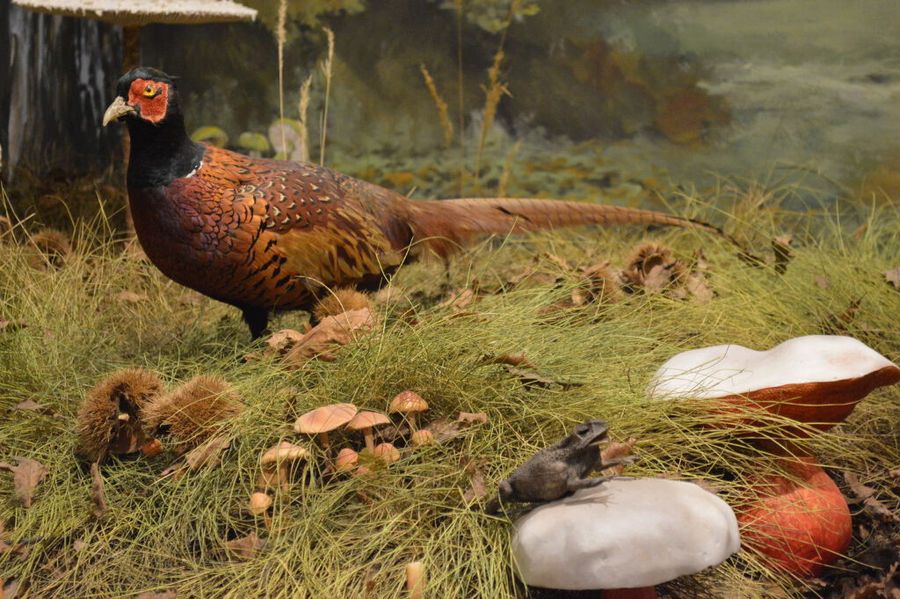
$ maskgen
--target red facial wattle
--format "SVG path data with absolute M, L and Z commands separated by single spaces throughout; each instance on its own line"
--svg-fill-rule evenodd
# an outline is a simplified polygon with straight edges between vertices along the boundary
M 138 109 L 141 118 L 152 123 L 158 123 L 166 117 L 168 100 L 169 88 L 168 84 L 146 79 L 135 79 L 130 86 L 128 96 L 128 104 Z

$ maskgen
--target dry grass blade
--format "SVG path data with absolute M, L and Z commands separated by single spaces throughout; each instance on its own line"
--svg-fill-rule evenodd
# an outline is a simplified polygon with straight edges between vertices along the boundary
M 444 144 L 449 147 L 452 143 L 454 134 L 454 128 L 449 116 L 449 108 L 447 103 L 439 92 L 435 83 L 428 69 L 424 63 L 419 66 L 427 89 L 437 110 L 440 124 L 444 134 Z
M 299 149 L 299 157 L 302 162 L 308 162 L 310 157 L 308 131 L 309 131 L 308 120 L 308 109 L 311 97 L 311 88 L 314 75 L 310 74 L 304 81 L 300 89 L 298 105 L 298 117 L 300 126 L 299 137 L 300 146 Z
M 333 31 L 325 26 L 324 30 L 327 40 L 327 51 L 326 58 L 321 67 L 325 82 L 324 104 L 321 118 L 320 129 L 320 165 L 324 165 L 325 150 L 327 137 L 328 116 L 329 98 L 330 94 L 333 70 L 333 63 L 335 43 L 335 37 Z

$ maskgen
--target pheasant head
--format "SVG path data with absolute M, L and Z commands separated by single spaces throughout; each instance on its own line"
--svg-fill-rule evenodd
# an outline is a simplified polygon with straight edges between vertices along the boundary
M 198 166 L 203 153 L 203 147 L 191 141 L 185 130 L 184 118 L 180 108 L 178 92 L 173 78 L 158 70 L 146 67 L 138 67 L 123 75 L 117 83 L 116 97 L 104 113 L 103 126 L 113 122 L 123 121 L 127 125 L 131 141 L 131 153 L 129 161 L 128 181 L 129 187 L 151 187 L 166 186 L 176 178 L 184 176 Z

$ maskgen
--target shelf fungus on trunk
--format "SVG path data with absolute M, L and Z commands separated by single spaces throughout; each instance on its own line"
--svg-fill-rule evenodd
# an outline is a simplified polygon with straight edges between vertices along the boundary
M 722 345 L 692 350 L 675 355 L 662 365 L 651 382 L 649 393 L 653 399 L 708 399 L 732 404 L 743 410 L 760 408 L 821 430 L 826 430 L 843 421 L 852 411 L 858 402 L 876 388 L 900 382 L 900 367 L 856 339 L 844 336 L 812 335 L 788 340 L 766 351 L 757 351 L 738 345 Z M 803 437 L 801 430 L 793 432 Z

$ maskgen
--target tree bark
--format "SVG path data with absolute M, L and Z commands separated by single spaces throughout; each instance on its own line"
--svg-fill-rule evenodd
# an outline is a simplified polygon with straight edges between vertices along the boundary
M 121 68 L 122 42 L 120 29 L 94 20 L 61 17 L 34 13 L 3 0 L 0 4 L 0 144 L 2 148 L 2 172 L 9 181 L 18 168 L 26 167 L 41 175 L 61 168 L 68 174 L 78 174 L 107 167 L 117 155 L 120 141 L 117 128 L 105 129 L 100 126 L 103 111 L 113 98 L 115 84 Z

